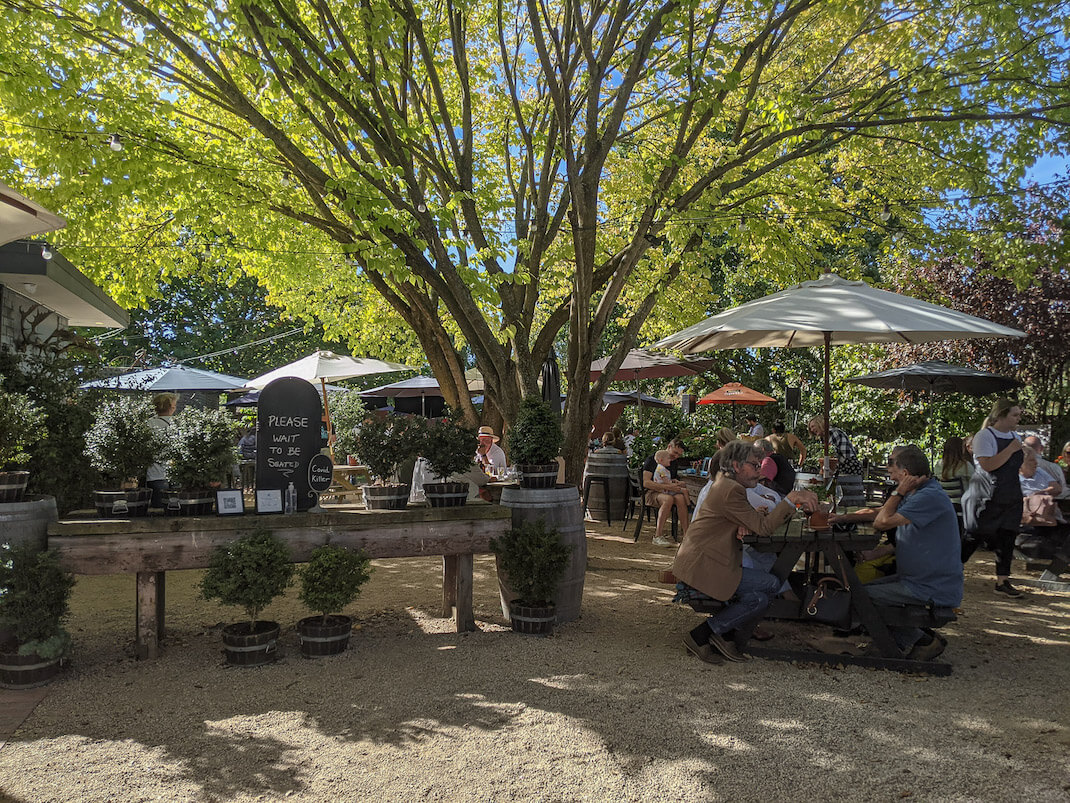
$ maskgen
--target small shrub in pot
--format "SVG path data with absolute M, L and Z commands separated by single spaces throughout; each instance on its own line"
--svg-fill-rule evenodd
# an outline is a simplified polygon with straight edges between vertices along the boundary
M 423 432 L 426 424 L 425 419 L 414 417 L 368 415 L 356 430 L 353 442 L 353 452 L 361 463 L 367 466 L 376 481 L 374 486 L 364 486 L 365 506 L 393 509 L 403 509 L 407 504 L 409 486 L 396 482 L 399 467 L 402 463 L 415 458 L 422 444 Z
M 186 489 L 203 489 L 219 485 L 224 479 L 232 474 L 232 467 L 237 463 L 236 440 L 238 425 L 224 410 L 205 410 L 187 406 L 183 411 L 174 417 L 172 425 L 169 429 L 169 452 L 170 462 L 169 477 L 174 484 Z
M 284 592 L 291 582 L 294 572 L 289 547 L 263 527 L 259 527 L 231 543 L 218 546 L 212 553 L 209 566 L 199 584 L 201 596 L 207 600 L 217 599 L 221 604 L 240 606 L 244 611 L 248 621 L 228 625 L 223 632 L 224 645 L 236 649 L 227 653 L 228 663 L 244 665 L 253 665 L 275 659 L 275 639 L 279 631 L 278 623 L 259 621 L 260 614 L 271 601 Z M 248 646 L 263 647 L 262 651 L 248 650 Z
M 308 562 L 300 572 L 300 601 L 320 615 L 301 619 L 296 627 L 301 638 L 302 653 L 307 657 L 336 654 L 345 650 L 352 627 L 352 617 L 340 615 L 342 610 L 358 596 L 362 587 L 370 579 L 371 570 L 370 559 L 360 550 L 351 550 L 335 545 L 325 545 L 314 550 Z
M 449 477 L 463 474 L 471 469 L 474 463 L 473 455 L 476 442 L 476 430 L 450 419 L 441 419 L 429 421 L 425 428 L 425 436 L 419 454 L 424 457 L 437 481 L 424 484 L 424 491 L 433 506 L 463 504 L 467 497 L 469 484 L 463 481 L 453 482 Z
M 502 536 L 490 540 L 490 547 L 497 557 L 499 566 L 506 576 L 508 585 L 518 598 L 509 604 L 514 631 L 547 633 L 551 631 L 554 618 L 554 596 L 567 568 L 573 547 L 564 543 L 557 528 L 550 527 L 540 518 L 515 525 Z M 526 621 L 533 610 L 543 610 L 541 628 L 529 629 L 517 625 Z
M 508 434 L 507 441 L 511 461 L 518 466 L 521 473 L 521 484 L 531 487 L 552 487 L 556 478 L 556 458 L 560 453 L 563 442 L 563 434 L 558 420 L 548 403 L 535 396 L 527 396 L 522 401 L 513 426 Z M 546 482 L 532 482 L 531 477 L 537 470 L 547 478 Z
M 102 402 L 94 413 L 94 422 L 85 435 L 85 453 L 91 464 L 101 472 L 105 479 L 104 486 L 111 489 L 95 491 L 97 510 L 102 515 L 126 514 L 137 515 L 147 514 L 151 489 L 137 490 L 139 479 L 144 478 L 150 465 L 156 462 L 158 455 L 166 453 L 168 443 L 164 432 L 148 425 L 154 414 L 154 409 L 149 399 L 138 396 L 122 396 Z

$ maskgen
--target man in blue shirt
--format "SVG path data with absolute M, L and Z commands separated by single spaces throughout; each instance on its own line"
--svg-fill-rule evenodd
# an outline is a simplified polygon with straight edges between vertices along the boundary
M 897 574 L 870 583 L 866 587 L 871 598 L 879 605 L 934 605 L 944 607 L 956 607 L 961 604 L 964 586 L 958 519 L 949 497 L 938 481 L 931 476 L 928 459 L 915 444 L 895 448 L 889 457 L 888 475 L 897 485 L 875 517 L 873 526 L 884 531 L 896 527 L 896 554 Z M 930 660 L 943 652 L 946 641 L 936 634 L 930 642 L 921 628 L 901 627 L 892 629 L 892 634 L 901 650 L 911 659 Z

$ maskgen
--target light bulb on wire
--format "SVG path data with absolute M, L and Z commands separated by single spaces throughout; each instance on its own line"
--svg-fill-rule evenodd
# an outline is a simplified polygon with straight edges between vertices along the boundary
M 43 244 L 41 250 L 41 255 L 42 259 L 46 260 L 51 260 L 53 256 L 53 253 L 47 244 Z
M 892 215 L 887 203 L 885 203 L 882 208 L 878 215 L 879 219 L 883 222 L 888 222 L 891 218 Z
M 110 134 L 108 141 L 108 145 L 111 150 L 115 152 L 120 152 L 123 148 L 121 137 L 117 134 Z

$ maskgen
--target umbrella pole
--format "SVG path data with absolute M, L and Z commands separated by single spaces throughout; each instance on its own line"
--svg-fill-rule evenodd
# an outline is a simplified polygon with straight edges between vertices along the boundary
M 321 378 L 321 385 L 323 397 L 326 422 L 328 436 L 327 440 L 329 453 L 333 464 L 334 460 L 332 429 L 332 424 L 330 414 L 325 378 Z
M 825 423 L 823 438 L 824 457 L 829 457 L 829 432 L 831 425 L 830 419 L 831 397 L 830 370 L 830 357 L 831 335 L 831 331 L 824 331 L 824 388 L 823 411 Z

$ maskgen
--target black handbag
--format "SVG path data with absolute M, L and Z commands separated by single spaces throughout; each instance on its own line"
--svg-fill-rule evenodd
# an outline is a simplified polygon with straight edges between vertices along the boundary
M 823 577 L 814 584 L 806 585 L 803 600 L 803 613 L 805 618 L 846 629 L 851 625 L 851 593 L 849 587 L 844 586 L 836 577 Z

